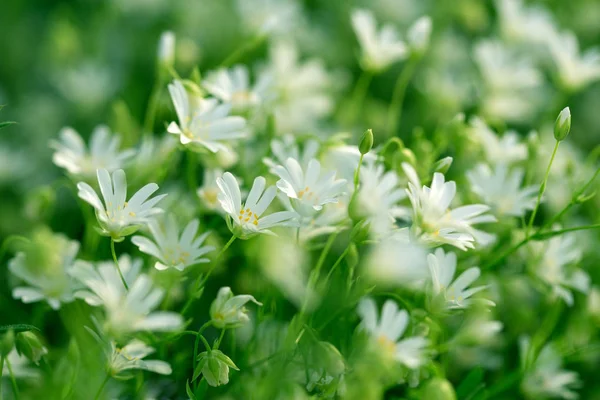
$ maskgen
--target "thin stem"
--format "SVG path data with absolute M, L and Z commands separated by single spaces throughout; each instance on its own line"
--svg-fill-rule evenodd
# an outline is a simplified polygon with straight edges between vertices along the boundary
M 3 371 L 5 358 L 3 354 L 0 354 L 0 399 L 3 398 L 2 393 L 2 373 Z
M 267 35 L 264 34 L 257 36 L 252 40 L 243 44 L 235 50 L 221 63 L 221 67 L 226 67 L 230 66 L 239 61 L 248 53 L 252 51 L 263 43 L 263 42 L 267 37 Z
M 360 171 L 364 156 L 364 154 L 361 154 L 359 160 L 359 162 L 354 174 L 354 192 L 356 192 L 358 188 L 360 177 Z
M 212 349 L 210 345 L 203 335 L 198 335 L 198 336 L 202 341 L 207 351 L 210 352 Z
M 353 92 L 352 99 L 352 110 L 349 121 L 352 123 L 355 121 L 355 118 L 359 112 L 366 96 L 369 86 L 373 77 L 372 72 L 367 70 L 363 70 L 358 80 Z
M 330 270 L 326 277 L 325 282 L 328 282 L 331 277 L 333 273 L 339 265 L 343 260 L 347 254 L 350 248 L 350 246 L 349 245 L 339 257 L 334 264 Z
M 110 376 L 111 375 L 107 374 L 98 390 L 96 395 L 93 399 L 98 400 L 100 397 L 103 390 L 108 382 L 110 378 Z
M 395 84 L 388 112 L 387 125 L 389 128 L 389 134 L 393 136 L 400 124 L 402 114 L 402 108 L 404 99 L 408 85 L 416 69 L 417 64 L 420 59 L 419 57 L 413 56 L 408 62 L 400 74 Z
M 219 337 L 217 342 L 216 343 L 214 347 L 215 351 L 217 349 L 219 349 L 221 343 L 225 333 L 225 329 L 222 329 Z
M 213 261 L 213 264 L 205 276 L 201 274 L 197 277 L 194 283 L 193 287 L 197 290 L 204 285 L 204 284 L 208 279 L 216 267 L 217 266 L 217 262 L 225 252 L 237 238 L 234 234 L 221 250 L 217 256 Z M 182 310 L 180 314 L 185 314 L 195 299 L 195 295 L 189 297 Z
M 114 239 L 111 238 L 111 251 L 113 259 L 121 280 L 123 284 L 127 291 L 129 291 L 129 288 L 120 268 L 116 254 L 115 247 L 115 243 Z
M 329 238 L 325 245 L 325 246 L 322 251 L 315 267 L 315 270 L 320 271 L 329 252 L 338 234 L 338 232 L 334 232 Z M 317 272 L 317 276 L 319 273 Z
M 526 237 L 528 237 L 531 229 L 541 201 L 541 199 L 545 191 L 546 186 L 548 178 L 550 173 L 551 167 L 557 152 L 560 142 L 556 141 L 550 160 L 547 167 L 545 175 L 539 190 L 538 195 L 535 206 L 532 212 L 528 225 L 526 229 Z
M 594 224 L 592 225 L 588 225 L 572 227 L 553 231 L 538 233 L 535 234 L 531 237 L 536 240 L 543 240 L 566 233 L 571 232 L 585 230 L 600 229 L 600 224 Z
M 11 364 L 9 359 L 7 358 L 6 357 L 5 361 L 7 368 L 8 369 L 14 395 L 16 400 L 18 400 L 20 396 L 19 397 L 19 392 L 17 384 Z
M 208 321 L 197 331 L 199 332 L 194 332 L 192 333 L 196 335 L 196 338 L 194 348 L 194 353 L 192 369 L 193 370 L 195 369 L 197 357 L 198 357 L 198 353 L 199 341 L 202 333 L 205 329 L 211 325 L 212 325 L 212 321 Z
M 161 95 L 162 89 L 162 79 L 160 79 L 160 74 L 158 74 L 153 87 L 150 97 L 144 121 L 144 135 L 152 136 L 155 122 L 156 114 Z

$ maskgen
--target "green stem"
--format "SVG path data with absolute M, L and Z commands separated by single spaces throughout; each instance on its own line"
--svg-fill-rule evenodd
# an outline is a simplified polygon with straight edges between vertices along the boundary
M 408 85 L 415 72 L 419 59 L 421 58 L 414 56 L 411 57 L 399 76 L 395 84 L 388 112 L 387 125 L 389 128 L 389 132 L 390 136 L 394 135 L 400 123 L 402 115 L 402 108 L 404 99 Z
M 362 105 L 367 94 L 368 88 L 370 84 L 373 77 L 372 72 L 367 70 L 363 70 L 358 80 L 353 93 L 352 98 L 352 111 L 349 120 L 350 123 L 353 123 Z
M 15 400 L 18 400 L 20 396 L 19 397 L 19 392 L 15 376 L 10 362 L 8 358 L 6 358 L 5 361 L 7 368 L 8 369 L 13 391 L 15 398 Z
M 198 335 L 198 336 L 202 341 L 207 351 L 210 352 L 212 349 L 210 345 L 206 339 L 203 335 Z
M 528 237 L 531 229 L 541 201 L 541 199 L 545 191 L 546 186 L 547 182 L 553 162 L 557 152 L 560 142 L 556 141 L 550 160 L 548 164 L 544 178 L 540 186 L 537 199 L 536 204 L 532 212 L 528 225 L 526 229 L 526 237 Z
M 107 374 L 99 388 L 95 397 L 93 398 L 96 400 L 98 400 L 99 399 L 101 395 L 103 390 L 108 382 L 110 378 L 110 376 L 111 375 Z
M 113 238 L 111 238 L 111 251 L 114 262 L 122 282 L 127 291 L 129 291 L 129 288 L 120 268 L 116 254 L 115 247 L 115 242 Z
M 2 399 L 3 398 L 2 393 L 2 375 L 4 366 L 4 362 L 5 360 L 4 354 L 0 354 L 0 399 Z
M 588 225 L 572 227 L 558 230 L 533 234 L 532 238 L 536 240 L 543 240 L 566 233 L 571 232 L 585 230 L 589 230 L 596 229 L 600 228 L 600 224 L 594 224 L 592 225 Z
M 151 136 L 153 135 L 153 130 L 155 122 L 156 114 L 158 107 L 161 95 L 163 83 L 159 73 L 153 87 L 150 97 L 149 102 L 144 121 L 144 135 Z
M 221 343 L 225 333 L 225 329 L 222 329 L 219 337 L 217 342 L 216 343 L 214 347 L 215 350 L 219 349 L 219 347 Z
M 228 67 L 241 60 L 248 53 L 252 51 L 256 48 L 262 44 L 267 37 L 267 35 L 263 34 L 258 36 L 257 36 L 252 40 L 248 42 L 244 42 L 244 44 L 235 50 L 221 63 L 221 67 Z
M 547 315 L 539 329 L 531 340 L 526 359 L 526 369 L 530 368 L 534 363 L 547 340 L 551 335 L 559 319 L 562 312 L 563 306 L 562 300 L 560 298 L 556 297 L 554 305 Z
M 198 355 L 199 340 L 203 331 L 212 324 L 212 321 L 208 321 L 197 331 L 199 332 L 194 332 L 192 333 L 196 335 L 196 338 L 194 348 L 194 354 L 193 361 L 192 370 L 194 370 L 196 366 L 196 362 Z
M 213 264 L 205 276 L 201 274 L 197 277 L 194 283 L 193 287 L 197 290 L 204 285 L 204 284 L 208 279 L 216 267 L 217 266 L 217 262 L 225 252 L 237 238 L 234 234 L 221 250 L 217 256 L 213 261 Z M 192 304 L 195 299 L 195 295 L 191 295 L 188 299 L 183 308 L 181 312 L 182 315 L 185 315 L 189 308 Z
M 343 260 L 347 254 L 350 248 L 350 244 L 339 257 L 334 264 L 330 270 L 326 277 L 325 282 L 328 282 L 331 277 L 333 273 L 339 265 Z
M 325 246 L 322 251 L 315 267 L 315 270 L 318 271 L 317 274 L 318 275 L 331 248 L 338 234 L 339 233 L 335 232 L 329 238 L 325 245 Z
M 359 160 L 359 162 L 354 174 L 354 192 L 355 194 L 358 188 L 360 177 L 360 171 L 364 156 L 364 154 L 361 154 Z

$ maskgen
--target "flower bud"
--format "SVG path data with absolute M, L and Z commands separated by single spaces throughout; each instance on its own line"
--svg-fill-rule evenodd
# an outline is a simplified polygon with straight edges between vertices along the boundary
M 33 362 L 38 366 L 41 357 L 48 353 L 47 348 L 43 345 L 38 336 L 34 333 L 30 331 L 25 331 L 17 334 L 15 344 L 17 352 L 21 355 L 23 355 Z
M 432 29 L 432 22 L 430 16 L 423 16 L 416 21 L 409 29 L 408 34 L 407 32 L 408 42 L 413 52 L 418 54 L 422 54 L 428 47 Z
M 14 331 L 11 329 L 0 335 L 0 356 L 1 354 L 4 358 L 5 357 L 10 353 L 13 348 L 14 344 L 14 336 L 15 338 Z
M 453 157 L 446 157 L 444 158 L 439 160 L 435 163 L 433 168 L 434 172 L 438 172 L 444 174 L 446 174 L 450 167 L 453 161 Z
M 433 400 L 456 400 L 456 394 L 454 388 L 448 380 L 441 378 L 437 377 L 430 380 L 425 386 L 421 397 L 424 399 Z
M 193 380 L 196 380 L 201 373 L 209 385 L 214 387 L 227 384 L 229 381 L 229 367 L 239 371 L 239 369 L 230 358 L 220 351 L 218 350 L 210 350 L 210 351 L 199 354 L 198 359 L 198 363 L 194 371 Z
M 569 107 L 565 107 L 560 113 L 557 118 L 555 123 L 554 130 L 554 136 L 557 141 L 561 141 L 565 139 L 568 135 L 570 131 L 571 125 L 571 115 Z
M 373 137 L 373 133 L 371 129 L 367 129 L 363 134 L 359 145 L 359 150 L 362 155 L 366 154 L 372 149 L 373 145 L 374 138 Z
M 350 240 L 354 243 L 360 244 L 361 243 L 369 238 L 371 223 L 367 220 L 359 220 L 354 226 L 351 231 L 350 236 Z
M 244 306 L 247 302 L 251 301 L 262 307 L 262 303 L 256 301 L 254 297 L 250 295 L 242 295 L 234 296 L 230 288 L 228 287 L 222 287 L 219 291 L 216 298 L 211 305 L 210 310 L 210 315 L 214 326 L 219 329 L 232 328 L 238 327 L 249 321 L 247 311 Z
M 171 31 L 167 31 L 162 33 L 159 40 L 158 51 L 158 61 L 160 65 L 167 67 L 173 66 L 175 59 L 175 53 L 176 39 L 175 34 Z

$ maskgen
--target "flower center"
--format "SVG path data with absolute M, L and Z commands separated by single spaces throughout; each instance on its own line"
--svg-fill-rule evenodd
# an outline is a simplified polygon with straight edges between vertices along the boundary
M 301 199 L 305 200 L 316 201 L 317 197 L 310 187 L 306 186 L 306 187 L 298 192 L 298 198 Z
M 166 261 L 171 265 L 183 264 L 186 265 L 190 256 L 189 252 L 185 251 L 178 245 L 174 248 L 168 248 L 164 250 Z
M 247 209 L 242 208 L 238 216 L 239 225 L 252 224 L 256 226 L 258 225 L 258 215 L 251 210 L 250 208 L 245 208 Z
M 390 339 L 384 335 L 383 334 L 378 336 L 377 341 L 381 348 L 387 353 L 394 353 L 396 349 L 396 344 Z

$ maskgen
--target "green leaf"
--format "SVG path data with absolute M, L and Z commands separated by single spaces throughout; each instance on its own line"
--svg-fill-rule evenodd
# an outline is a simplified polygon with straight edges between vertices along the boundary
M 190 400 L 197 400 L 197 398 L 191 389 L 189 384 L 189 380 L 187 380 L 186 383 L 186 392 Z
M 16 333 L 28 331 L 39 331 L 41 330 L 32 325 L 24 324 L 11 324 L 13 325 L 8 325 L 0 326 L 0 332 L 2 332 L 12 330 Z
M 16 122 L 14 121 L 6 121 L 4 122 L 0 122 L 0 129 L 4 128 L 11 125 L 16 124 Z
M 462 399 L 466 399 L 471 398 L 476 395 L 479 391 L 483 389 L 485 385 L 483 382 L 484 375 L 484 371 L 482 367 L 477 367 L 471 371 L 461 383 L 457 386 L 456 391 L 457 398 Z
M 207 360 L 206 357 L 199 361 L 194 370 L 192 381 L 194 381 L 199 377 L 202 372 L 202 368 L 203 369 L 205 365 Z

